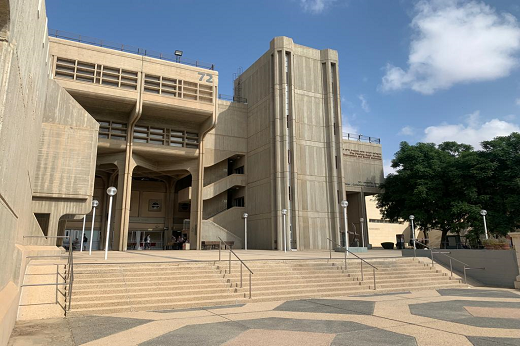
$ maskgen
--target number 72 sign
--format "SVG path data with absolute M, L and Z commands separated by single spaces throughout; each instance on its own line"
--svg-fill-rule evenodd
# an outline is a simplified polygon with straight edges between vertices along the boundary
M 199 81 L 204 81 L 204 79 L 206 76 L 207 78 L 205 81 L 205 82 L 209 83 L 213 83 L 213 75 L 208 73 L 200 72 L 198 72 L 198 75 L 200 75 Z

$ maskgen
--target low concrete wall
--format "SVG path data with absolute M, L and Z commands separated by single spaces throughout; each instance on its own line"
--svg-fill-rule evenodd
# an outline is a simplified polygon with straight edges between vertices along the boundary
M 515 277 L 519 275 L 519 270 L 515 250 L 480 250 L 458 249 L 441 249 L 441 251 L 451 252 L 448 255 L 467 264 L 473 268 L 487 268 L 484 270 L 467 270 L 467 277 L 475 280 L 483 284 L 488 286 L 508 288 L 514 288 Z M 438 249 L 434 249 L 434 260 L 437 263 L 449 269 L 449 258 L 441 254 L 435 254 Z M 463 276 L 463 265 L 452 260 L 454 271 Z M 416 250 L 417 257 L 431 257 L 430 250 Z M 403 257 L 413 257 L 413 249 L 404 249 L 402 252 Z

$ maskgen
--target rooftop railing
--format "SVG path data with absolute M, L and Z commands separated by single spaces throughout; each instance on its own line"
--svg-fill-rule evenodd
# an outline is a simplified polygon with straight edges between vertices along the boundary
M 371 137 L 362 135 L 348 133 L 343 135 L 343 138 L 349 140 L 367 142 L 377 144 L 381 144 L 380 142 L 380 138 L 375 137 Z
M 230 95 L 220 94 L 219 93 L 218 98 L 223 100 L 230 101 L 234 102 L 247 104 L 247 99 L 242 97 L 232 96 Z
M 207 63 L 197 60 L 192 60 L 173 54 L 158 52 L 137 47 L 113 42 L 105 40 L 58 30 L 49 29 L 49 37 L 54 37 L 58 38 L 96 46 L 130 53 L 159 59 L 202 68 L 212 70 L 214 70 L 214 64 Z

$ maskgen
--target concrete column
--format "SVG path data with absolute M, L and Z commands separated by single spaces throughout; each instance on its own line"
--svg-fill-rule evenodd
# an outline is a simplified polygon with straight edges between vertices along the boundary
M 516 251 L 517 261 L 518 266 L 519 264 L 519 273 L 520 271 L 520 232 L 512 232 L 508 235 L 512 237 L 513 245 Z M 515 280 L 514 285 L 516 289 L 520 289 L 520 275 L 518 276 L 517 276 Z
M 201 237 L 202 215 L 202 200 L 203 178 L 200 173 L 200 169 L 203 165 L 201 157 L 196 165 L 192 166 L 189 170 L 192 176 L 192 193 L 191 200 L 190 223 L 190 249 L 201 249 Z
M 115 203 L 115 208 L 114 212 L 115 216 L 115 224 L 113 229 L 114 233 L 113 244 L 113 250 L 126 251 L 127 245 L 129 223 L 130 211 L 130 203 L 132 187 L 132 173 L 136 165 L 131 155 L 126 158 L 124 162 L 122 160 L 117 163 L 119 175 L 118 173 L 117 193 Z

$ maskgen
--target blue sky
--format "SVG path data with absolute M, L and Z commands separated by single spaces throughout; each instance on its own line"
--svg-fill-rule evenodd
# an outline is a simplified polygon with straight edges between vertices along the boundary
M 401 141 L 423 141 L 439 143 L 448 139 L 478 146 L 480 141 L 520 130 L 520 77 L 519 71 L 520 33 L 520 3 L 516 0 L 316 0 L 213 1 L 177 0 L 110 0 L 47 0 L 48 27 L 167 53 L 183 49 L 185 57 L 214 63 L 219 73 L 220 93 L 231 95 L 233 74 L 241 66 L 244 70 L 268 49 L 270 40 L 276 36 L 290 36 L 296 43 L 320 49 L 331 48 L 339 52 L 339 62 L 344 130 L 381 138 L 386 174 L 390 171 L 388 166 Z

